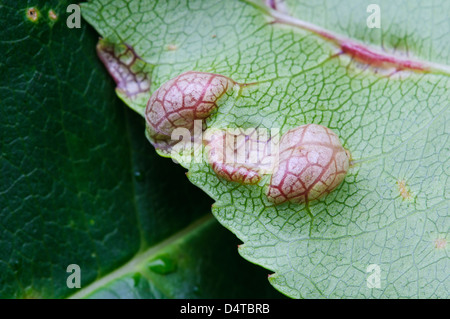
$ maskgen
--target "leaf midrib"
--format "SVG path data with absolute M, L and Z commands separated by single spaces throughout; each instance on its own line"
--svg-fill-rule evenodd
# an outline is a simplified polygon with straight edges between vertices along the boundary
M 200 228 L 213 219 L 212 214 L 208 213 L 195 221 L 183 229 L 162 241 L 147 249 L 139 252 L 126 263 L 120 267 L 106 275 L 91 283 L 77 292 L 66 298 L 71 299 L 79 299 L 84 298 L 96 290 L 117 279 L 127 274 L 140 271 L 137 267 L 146 260 L 157 254 L 161 250 L 175 243 L 185 237 L 186 237 L 192 232 Z
M 258 3 L 253 0 L 240 0 L 246 3 L 253 6 L 262 12 L 265 16 L 273 18 L 276 23 L 282 24 L 303 30 L 313 34 L 318 37 L 331 44 L 338 45 L 348 42 L 364 47 L 367 51 L 387 57 L 403 60 L 403 58 L 389 52 L 385 52 L 374 46 L 369 45 L 352 37 L 342 35 L 305 20 L 300 19 L 289 14 L 280 12 L 271 8 L 266 5 L 262 4 L 262 2 Z M 414 70 L 414 72 L 432 74 L 436 74 L 450 76 L 450 67 L 445 64 L 433 62 L 422 58 L 416 58 L 410 61 L 419 63 L 428 69 L 425 72 Z M 335 39 L 332 39 L 325 36 L 321 36 L 321 34 L 327 34 Z

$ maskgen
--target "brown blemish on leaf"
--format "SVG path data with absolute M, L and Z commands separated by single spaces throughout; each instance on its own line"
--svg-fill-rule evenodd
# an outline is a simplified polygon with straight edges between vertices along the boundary
M 438 249 L 442 249 L 446 248 L 447 244 L 447 240 L 444 238 L 437 238 L 434 242 L 435 248 Z
M 58 18 L 57 14 L 51 9 L 50 9 L 48 13 L 49 18 L 53 21 L 56 21 Z
M 398 182 L 397 180 L 397 185 L 401 196 L 402 196 L 403 199 L 409 199 L 411 198 L 411 194 L 406 185 L 406 184 L 405 180 L 399 180 Z
M 171 44 L 167 46 L 167 50 L 172 51 L 173 51 L 177 50 L 177 46 L 173 44 Z
M 33 22 L 35 22 L 37 21 L 39 17 L 39 13 L 37 9 L 33 7 L 29 8 L 28 8 L 26 13 L 27 19 Z

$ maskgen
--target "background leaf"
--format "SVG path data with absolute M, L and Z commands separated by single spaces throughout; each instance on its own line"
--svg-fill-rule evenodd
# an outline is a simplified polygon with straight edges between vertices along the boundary
M 68 1 L 4 1 L 0 2 L 0 51 L 3 59 L 0 63 L 0 139 L 1 143 L 0 224 L 0 298 L 59 298 L 71 296 L 75 291 L 66 287 L 67 265 L 75 263 L 81 267 L 81 283 L 83 290 L 76 295 L 81 298 L 96 288 L 96 297 L 176 297 L 193 298 L 279 296 L 265 280 L 267 272 L 242 260 L 235 249 L 239 241 L 210 217 L 211 200 L 187 181 L 183 169 L 156 155 L 142 133 L 145 128 L 140 118 L 124 106 L 114 94 L 114 85 L 95 53 L 97 34 L 82 20 L 81 29 L 69 29 L 66 25 Z M 163 252 L 177 263 L 176 269 L 166 274 L 147 267 L 148 260 L 155 260 Z M 32 7 L 39 11 L 37 22 L 27 20 L 27 10 Z M 48 17 L 50 8 L 58 16 L 56 22 Z M 145 265 L 145 271 L 136 264 L 137 259 Z M 237 279 L 240 284 L 229 281 L 230 276 Z M 118 279 L 119 275 L 133 280 Z M 132 285 L 132 290 L 126 290 L 127 285 Z
M 189 179 L 216 200 L 212 211 L 220 222 L 245 242 L 238 250 L 243 257 L 275 272 L 269 279 L 278 290 L 292 297 L 447 297 L 449 292 L 447 244 L 449 199 L 448 184 L 449 171 L 448 124 L 449 102 L 448 61 L 449 25 L 444 13 L 448 2 L 424 6 L 421 2 L 405 2 L 400 9 L 391 1 L 381 1 L 383 29 L 368 29 L 364 23 L 368 2 L 349 1 L 347 6 L 328 1 L 312 6 L 305 2 L 286 1 L 287 10 L 294 18 L 320 24 L 333 32 L 357 39 L 370 50 L 374 47 L 397 59 L 415 59 L 423 66 L 433 66 L 430 73 L 405 70 L 388 74 L 376 74 L 381 70 L 353 60 L 346 54 L 339 55 L 339 44 L 302 28 L 272 22 L 271 12 L 262 1 L 133 1 L 129 3 L 122 0 L 99 1 L 84 5 L 83 15 L 107 41 L 131 46 L 142 59 L 153 66 L 151 91 L 156 90 L 161 84 L 187 70 L 220 73 L 240 83 L 259 83 L 245 88 L 233 103 L 220 104 L 217 113 L 207 121 L 208 127 L 253 127 L 280 128 L 283 133 L 292 128 L 307 123 L 322 124 L 334 130 L 351 152 L 355 163 L 343 184 L 333 193 L 309 206 L 289 204 L 274 206 L 265 199 L 264 190 L 268 177 L 255 186 L 241 185 L 219 179 L 207 164 L 182 163 L 189 171 Z M 382 286 L 379 290 L 367 287 L 368 267 L 372 264 L 380 265 Z

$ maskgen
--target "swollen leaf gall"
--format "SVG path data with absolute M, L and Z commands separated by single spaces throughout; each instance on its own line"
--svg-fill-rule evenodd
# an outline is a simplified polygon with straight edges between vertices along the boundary
M 190 71 L 181 74 L 165 83 L 154 92 L 148 101 L 145 113 L 147 135 L 151 143 L 158 149 L 162 151 L 169 151 L 172 146 L 178 142 L 171 139 L 172 132 L 178 128 L 185 128 L 193 134 L 195 120 L 203 120 L 209 117 L 217 107 L 217 101 L 228 91 L 233 88 L 236 83 L 229 78 L 221 75 L 201 72 Z
M 219 176 L 229 181 L 237 182 L 247 184 L 254 184 L 259 182 L 263 174 L 271 174 L 273 170 L 273 165 L 275 161 L 275 157 L 278 153 L 276 149 L 277 148 L 278 136 L 269 136 L 268 131 L 254 128 L 244 129 L 234 129 L 207 131 L 207 135 L 205 142 L 208 160 L 214 172 Z
M 345 178 L 349 165 L 348 153 L 343 147 L 337 135 L 332 131 L 324 126 L 313 124 L 308 124 L 290 130 L 282 136 L 280 143 L 280 148 L 279 161 L 273 173 L 266 194 L 270 201 L 279 204 L 287 202 L 302 203 L 317 199 L 329 193 L 337 187 Z

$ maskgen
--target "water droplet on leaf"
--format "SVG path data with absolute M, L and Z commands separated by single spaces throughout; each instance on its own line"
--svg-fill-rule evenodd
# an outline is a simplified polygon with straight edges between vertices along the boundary
M 177 268 L 177 264 L 175 260 L 174 260 L 168 255 L 161 255 L 150 261 L 147 265 L 149 270 L 156 273 L 164 275 L 174 272 Z
M 135 171 L 134 174 L 135 179 L 138 181 L 142 181 L 144 178 L 143 174 L 139 171 Z

